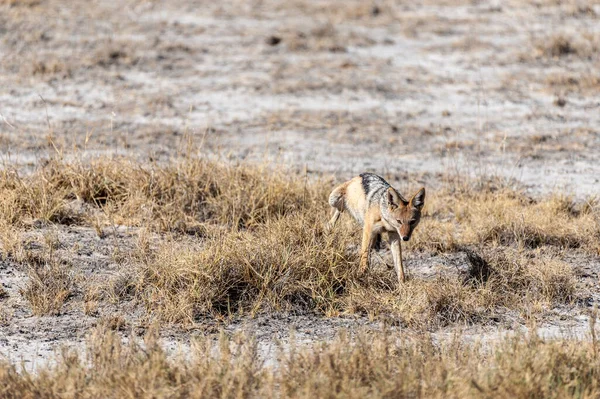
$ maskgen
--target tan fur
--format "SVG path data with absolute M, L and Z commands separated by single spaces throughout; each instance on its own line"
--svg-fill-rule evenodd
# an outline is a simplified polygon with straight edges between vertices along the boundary
M 363 226 L 363 233 L 360 254 L 359 272 L 363 273 L 369 268 L 369 253 L 379 235 L 386 232 L 399 282 L 405 282 L 405 276 L 402 259 L 401 240 L 408 240 L 419 222 L 422 208 L 424 203 L 425 192 L 423 188 L 414 195 L 410 201 L 406 201 L 398 192 L 379 177 L 375 176 L 375 183 L 371 183 L 373 190 L 366 193 L 362 175 L 354 178 L 336 187 L 330 195 L 329 202 L 334 209 L 333 214 L 328 224 L 328 229 L 331 230 L 337 222 L 342 212 L 347 211 Z

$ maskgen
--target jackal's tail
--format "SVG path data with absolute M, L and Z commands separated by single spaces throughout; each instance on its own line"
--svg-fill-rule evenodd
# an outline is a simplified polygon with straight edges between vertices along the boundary
M 345 187 L 346 186 L 342 185 L 335 188 L 331 193 L 329 197 L 329 201 L 330 206 L 334 208 L 333 212 L 332 217 L 326 226 L 326 231 L 330 232 L 333 228 L 337 222 L 341 213 L 344 209 L 344 201 Z
M 343 205 L 344 203 L 345 186 L 341 184 L 341 186 L 336 187 L 331 193 L 329 197 L 329 202 L 330 206 L 336 209 L 341 212 L 343 211 L 344 207 Z

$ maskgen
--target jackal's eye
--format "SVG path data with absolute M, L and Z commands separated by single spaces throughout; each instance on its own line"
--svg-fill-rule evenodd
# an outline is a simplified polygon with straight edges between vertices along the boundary
M 410 226 L 411 225 L 412 225 L 416 224 L 417 220 L 413 220 L 415 219 L 409 221 Z
M 401 226 L 403 224 L 401 220 L 399 219 L 397 219 L 397 221 Z

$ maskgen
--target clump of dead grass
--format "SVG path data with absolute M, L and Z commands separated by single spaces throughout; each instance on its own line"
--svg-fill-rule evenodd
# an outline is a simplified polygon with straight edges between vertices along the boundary
M 29 266 L 27 271 L 29 279 L 28 283 L 21 291 L 21 295 L 27 300 L 34 315 L 38 316 L 59 314 L 64 304 L 70 295 L 72 295 L 74 287 L 74 278 L 72 273 L 67 266 L 59 263 L 43 264 Z
M 67 261 L 58 257 L 57 250 L 60 244 L 57 235 L 48 232 L 44 237 L 44 242 L 41 249 L 25 251 L 25 255 L 20 259 L 19 267 L 25 271 L 28 277 L 26 285 L 20 289 L 20 293 L 27 301 L 33 314 L 37 316 L 50 315 L 58 315 L 68 298 L 75 293 L 75 275 Z
M 600 48 L 600 41 L 598 36 L 589 32 L 581 32 L 576 35 L 561 33 L 539 41 L 535 45 L 538 57 L 556 58 L 574 56 L 581 58 L 592 59 L 596 57 Z
M 11 259 L 21 263 L 26 256 L 26 250 L 23 243 L 22 231 L 9 223 L 7 221 L 0 218 L 0 259 Z
M 130 345 L 123 345 L 119 336 L 109 328 L 97 328 L 89 337 L 85 355 L 66 349 L 58 356 L 58 363 L 35 374 L 19 373 L 14 367 L 5 363 L 0 366 L 0 395 L 4 398 L 44 398 L 49 397 L 76 398 L 82 395 L 92 397 L 133 397 L 137 398 L 164 397 L 249 397 L 260 392 L 268 396 L 272 383 L 266 375 L 267 370 L 259 359 L 255 341 L 248 339 L 231 341 L 223 337 L 221 345 L 213 352 L 212 341 L 207 339 L 199 340 L 193 348 L 193 361 L 171 362 L 158 340 L 154 331 L 146 335 L 143 344 L 131 339 Z
M 0 180 L 0 218 L 9 226 L 22 226 L 25 219 L 36 218 L 51 222 L 60 220 L 61 209 L 63 205 L 66 194 L 44 181 L 43 177 L 38 175 L 23 180 L 16 172 L 9 170 L 3 170 Z
M 55 58 L 49 57 L 44 59 L 35 58 L 29 63 L 24 63 L 22 67 L 22 74 L 28 76 L 55 77 L 67 78 L 71 76 L 72 72 L 69 66 L 68 66 L 63 62 Z
M 295 353 L 286 360 L 283 367 L 287 377 L 282 384 L 284 395 L 320 396 L 328 392 L 335 392 L 341 396 L 358 397 L 372 396 L 383 397 L 393 396 L 410 397 L 480 397 L 489 395 L 496 397 L 529 397 L 533 395 L 569 395 L 579 391 L 588 394 L 599 389 L 598 385 L 593 376 L 599 371 L 593 354 L 584 351 L 574 342 L 545 342 L 534 336 L 509 339 L 493 345 L 487 351 L 476 345 L 465 345 L 457 341 L 436 345 L 427 338 L 414 341 L 397 340 L 394 336 L 384 336 L 376 334 L 373 336 L 360 336 L 354 340 L 342 338 L 330 345 L 322 345 L 319 351 Z M 584 344 L 590 351 L 592 345 Z
M 571 73 L 567 72 L 559 73 L 558 72 L 547 75 L 546 81 L 550 86 L 563 89 L 582 91 L 586 92 L 596 90 L 600 87 L 600 73 L 591 72 L 581 73 Z
M 541 251 L 523 251 L 507 249 L 501 250 L 497 249 L 487 250 L 483 257 L 487 270 L 484 276 L 485 282 L 493 286 L 493 293 L 498 296 L 495 302 L 503 301 L 506 305 L 511 300 L 521 304 L 520 308 L 524 310 L 535 309 L 535 305 L 541 303 L 547 306 L 570 302 L 574 299 L 576 285 L 573 271 L 569 265 L 550 254 L 545 254 Z
M 96 225 L 100 222 L 149 227 L 158 231 L 174 231 L 207 234 L 207 224 L 235 230 L 250 230 L 282 216 L 316 214 L 327 220 L 326 198 L 331 185 L 322 182 L 308 182 L 305 177 L 272 171 L 266 167 L 249 167 L 245 165 L 228 165 L 199 159 L 189 160 L 161 166 L 152 164 L 143 165 L 127 159 L 99 159 L 86 166 L 79 162 L 50 162 L 30 176 L 22 177 L 13 172 L 4 171 L 0 184 L 0 217 L 7 226 L 26 226 L 34 219 L 52 223 Z M 593 253 L 598 250 L 599 227 L 597 209 L 576 203 L 568 197 L 557 195 L 537 200 L 507 186 L 477 188 L 473 185 L 463 184 L 464 189 L 444 188 L 428 195 L 427 212 L 411 245 L 412 249 L 425 250 L 454 251 L 461 246 L 484 242 L 493 245 L 516 245 L 528 248 L 550 245 L 562 248 L 582 248 Z M 74 209 L 74 199 L 83 203 L 83 209 Z M 299 224 L 307 218 L 297 217 Z
M 140 265 L 140 278 L 136 291 L 140 293 L 149 312 L 158 314 L 170 321 L 192 321 L 203 316 L 219 314 L 230 314 L 242 311 L 312 309 L 327 313 L 339 308 L 339 300 L 347 290 L 355 276 L 356 251 L 347 251 L 350 233 L 345 230 L 335 235 L 326 235 L 323 231 L 323 221 L 316 215 L 293 215 L 268 222 L 251 231 L 218 234 L 206 240 L 201 250 L 189 250 L 174 243 L 167 243 L 150 259 Z
M 481 265 L 472 261 L 468 275 L 441 276 L 432 280 L 412 279 L 407 284 L 398 285 L 393 270 L 374 268 L 365 276 L 356 275 L 356 246 L 351 246 L 360 238 L 350 229 L 342 225 L 336 234 L 324 234 L 322 219 L 296 215 L 269 222 L 251 231 L 223 233 L 205 241 L 201 249 L 187 251 L 174 243 L 168 243 L 154 255 L 138 263 L 140 277 L 135 290 L 149 313 L 169 322 L 192 322 L 203 317 L 272 310 L 315 310 L 323 314 L 360 313 L 378 317 L 391 317 L 413 326 L 435 328 L 454 323 L 473 323 L 487 320 L 497 309 L 506 308 L 526 314 L 539 313 L 556 305 L 571 302 L 575 297 L 575 281 L 572 269 L 552 254 L 539 250 L 497 247 L 480 250 Z

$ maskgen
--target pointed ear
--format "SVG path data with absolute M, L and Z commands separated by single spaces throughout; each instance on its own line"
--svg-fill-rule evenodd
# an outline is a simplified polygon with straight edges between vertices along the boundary
M 387 191 L 387 196 L 388 204 L 393 207 L 397 207 L 401 204 L 406 206 L 409 202 L 401 196 L 394 188 L 390 187 Z
M 425 197 L 425 188 L 423 187 L 414 195 L 410 201 L 411 204 L 419 210 L 423 209 Z

